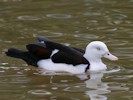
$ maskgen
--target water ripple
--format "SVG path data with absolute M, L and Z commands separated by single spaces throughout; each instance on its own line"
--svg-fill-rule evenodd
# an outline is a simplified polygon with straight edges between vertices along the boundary
M 52 93 L 45 90 L 31 90 L 29 91 L 28 92 L 28 93 L 36 95 L 52 95 Z
M 81 34 L 76 34 L 72 36 L 75 36 L 73 37 L 79 38 L 80 37 L 88 39 L 95 39 L 99 38 L 99 36 L 94 34 L 83 34 L 85 35 Z
M 18 16 L 17 19 L 22 20 L 40 20 L 40 18 L 33 16 L 23 15 L 25 16 Z
M 87 12 L 83 14 L 86 16 L 100 16 L 102 14 L 99 12 Z
M 48 14 L 45 16 L 52 18 L 61 19 L 65 19 L 72 18 L 72 15 L 62 14 Z

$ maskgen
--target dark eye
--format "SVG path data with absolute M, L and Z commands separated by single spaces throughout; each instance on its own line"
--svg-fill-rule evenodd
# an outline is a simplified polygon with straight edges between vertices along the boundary
M 107 55 L 109 56 L 111 54 L 108 53 Z
M 100 50 L 100 48 L 98 47 L 95 49 Z

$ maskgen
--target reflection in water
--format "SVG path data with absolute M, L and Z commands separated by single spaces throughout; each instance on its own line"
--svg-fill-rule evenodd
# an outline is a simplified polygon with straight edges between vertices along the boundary
M 86 89 L 81 91 L 83 91 L 83 93 L 84 93 L 91 98 L 89 99 L 91 100 L 107 100 L 107 98 L 105 94 L 107 94 L 111 92 L 111 90 L 109 90 L 109 88 L 108 83 L 104 82 L 102 82 L 102 79 L 104 75 L 104 73 L 112 73 L 117 71 L 113 71 L 113 70 L 111 71 L 104 72 L 90 73 L 89 75 L 85 73 L 84 74 L 76 75 L 76 77 L 80 78 L 81 81 L 82 79 L 85 84 Z M 68 73 L 56 73 L 52 71 L 45 71 L 44 73 L 44 70 L 42 74 L 49 75 L 51 75 L 50 82 L 52 85 L 54 82 L 53 83 L 54 77 L 56 75 L 71 75 Z M 74 92 L 75 91 L 76 93 L 77 89 L 80 93 L 81 89 L 81 86 L 83 89 L 82 85 L 75 85 L 77 84 L 70 86 L 69 87 L 65 87 L 64 91 Z
M 110 86 L 109 88 L 108 83 L 104 82 L 102 82 L 102 79 L 104 75 L 104 73 L 114 73 L 120 71 L 119 67 L 118 69 L 114 69 L 109 71 L 98 72 L 94 73 L 90 73 L 89 76 L 89 79 L 85 81 L 86 87 L 90 89 L 92 90 L 90 90 L 85 92 L 86 95 L 89 95 L 90 99 L 91 100 L 107 100 L 107 99 L 106 95 L 103 94 L 107 94 L 111 92 L 111 90 L 109 90 Z M 83 79 L 84 78 L 85 80 L 88 76 L 88 75 L 85 75 L 84 73 L 84 77 L 82 74 L 82 77 L 77 76 L 81 79 Z
M 86 81 L 85 81 L 87 89 L 88 88 L 93 90 L 86 91 L 85 94 L 88 95 L 89 95 L 90 99 L 91 100 L 107 100 L 107 98 L 104 94 L 110 93 L 112 91 L 108 90 L 109 87 L 107 83 L 101 81 L 101 79 L 102 79 L 104 74 L 102 73 L 91 73 L 90 75 L 90 79 Z

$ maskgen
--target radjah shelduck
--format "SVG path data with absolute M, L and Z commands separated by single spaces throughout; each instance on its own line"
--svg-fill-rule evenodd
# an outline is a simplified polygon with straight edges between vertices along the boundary
M 118 58 L 110 53 L 108 48 L 107 48 L 106 44 L 100 41 L 96 41 L 90 42 L 87 46 L 85 50 L 73 47 L 68 46 L 58 43 L 55 42 L 47 38 L 42 36 L 39 36 L 35 38 L 37 38 L 39 42 L 33 43 L 26 45 L 27 51 L 17 50 L 19 49 L 14 48 L 10 48 L 6 53 L 6 55 L 12 57 L 19 58 L 23 60 L 29 65 L 35 66 L 45 70 L 53 71 L 58 72 L 68 72 L 74 74 L 81 74 L 89 71 L 92 72 L 98 71 L 102 71 L 107 69 L 107 66 L 103 63 L 101 58 L 103 58 L 103 57 L 113 61 L 118 60 Z

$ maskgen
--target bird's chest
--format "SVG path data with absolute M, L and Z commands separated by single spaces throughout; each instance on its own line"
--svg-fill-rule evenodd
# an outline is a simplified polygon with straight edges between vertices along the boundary
M 90 63 L 90 70 L 88 71 L 100 71 L 108 69 L 107 68 L 105 64 L 101 63 L 100 63 L 92 62 L 94 63 Z

